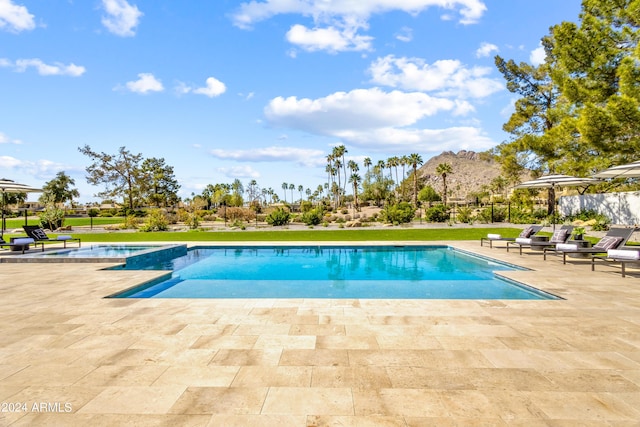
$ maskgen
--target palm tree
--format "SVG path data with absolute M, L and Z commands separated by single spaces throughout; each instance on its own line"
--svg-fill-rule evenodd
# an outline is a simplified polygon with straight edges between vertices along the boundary
M 414 204 L 417 208 L 417 180 L 418 176 L 417 173 L 417 169 L 418 165 L 423 165 L 423 160 L 420 155 L 416 153 L 409 154 L 409 163 L 412 167 L 413 171 L 413 180 Z
M 286 191 L 289 187 L 288 183 L 284 182 L 283 182 L 281 187 L 284 191 L 284 201 L 286 204 Z
M 403 184 L 405 181 L 406 177 L 405 170 L 405 166 L 410 165 L 410 161 L 409 156 L 405 155 L 403 155 L 400 159 L 400 163 L 402 167 Z M 406 185 L 402 185 L 401 190 L 402 188 L 402 197 L 404 200 Z
M 297 188 L 300 194 L 300 201 L 304 200 L 303 199 L 303 195 L 304 187 L 303 185 L 298 185 L 298 188 Z
M 371 158 L 367 157 L 366 156 L 363 162 L 363 165 L 367 168 L 367 172 L 370 172 L 370 167 L 372 164 Z
M 447 185 L 446 181 L 447 175 L 453 173 L 452 166 L 448 163 L 440 163 L 436 169 L 436 173 L 442 177 L 443 181 L 443 193 L 442 200 L 443 198 L 443 203 L 446 207 L 447 201 Z
M 295 189 L 295 184 L 291 183 L 290 185 L 289 183 L 289 190 L 291 190 L 291 203 L 293 203 L 293 192 Z
M 354 206 L 356 210 L 359 210 L 358 201 L 358 191 L 357 191 L 359 183 L 361 182 L 361 177 L 354 171 L 351 175 L 348 182 L 352 183 L 353 187 L 354 202 Z

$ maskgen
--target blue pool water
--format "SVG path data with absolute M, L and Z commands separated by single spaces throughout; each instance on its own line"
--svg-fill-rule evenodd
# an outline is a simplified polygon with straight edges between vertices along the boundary
M 444 246 L 368 247 L 225 247 L 195 248 L 183 256 L 170 261 L 149 266 L 148 268 L 173 270 L 170 279 L 145 285 L 114 296 L 132 298 L 339 298 L 412 299 L 551 299 L 551 295 L 496 277 L 493 271 L 517 269 L 516 267 L 473 255 Z
M 125 257 L 151 249 L 157 248 L 159 246 L 149 245 L 93 245 L 83 247 L 59 250 L 51 252 L 45 252 L 32 255 L 32 257 L 45 258 L 86 258 L 90 257 L 94 258 L 113 257 Z

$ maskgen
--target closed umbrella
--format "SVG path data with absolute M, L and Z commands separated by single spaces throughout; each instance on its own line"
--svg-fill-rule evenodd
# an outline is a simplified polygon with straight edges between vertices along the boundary
M 594 178 L 609 179 L 607 178 L 635 178 L 640 177 L 640 160 L 628 164 L 618 165 L 602 171 L 594 175 L 593 174 Z
M 578 177 L 567 175 L 556 174 L 552 175 L 543 176 L 531 181 L 526 181 L 516 186 L 515 188 L 546 188 L 565 187 L 571 187 L 588 186 L 593 184 L 600 183 L 600 179 Z M 555 230 L 555 216 L 554 214 L 553 223 L 553 227 Z M 553 213 L 555 214 L 555 201 L 554 199 Z
M 0 191 L 2 194 L 2 217 L 0 237 L 1 235 L 3 238 L 5 227 L 5 217 L 4 213 L 5 207 L 5 193 L 22 193 L 37 192 L 41 192 L 44 190 L 32 187 L 27 185 L 14 182 L 13 180 L 2 178 L 0 181 Z

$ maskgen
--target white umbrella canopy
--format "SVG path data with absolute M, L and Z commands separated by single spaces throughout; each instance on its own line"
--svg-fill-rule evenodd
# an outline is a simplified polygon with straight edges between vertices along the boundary
M 524 182 L 514 187 L 517 188 L 546 188 L 565 187 L 572 187 L 587 186 L 601 182 L 599 179 L 578 177 L 567 175 L 555 174 L 557 175 L 549 175 L 540 177 L 534 180 Z M 555 199 L 553 202 L 553 211 L 554 215 L 553 220 L 553 228 L 555 231 Z
M 2 193 L 2 217 L 0 231 L 0 236 L 3 236 L 5 228 L 5 218 L 4 214 L 5 202 L 5 193 L 19 193 L 40 192 L 44 191 L 41 189 L 32 187 L 25 184 L 21 184 L 9 179 L 3 178 L 0 181 L 0 193 Z
M 640 160 L 631 163 L 615 166 L 602 171 L 592 176 L 595 178 L 605 179 L 612 178 L 635 178 L 640 177 Z
M 600 180 L 595 178 L 587 178 L 564 175 L 556 174 L 558 175 L 549 175 L 540 177 L 534 180 L 524 182 L 514 187 L 517 188 L 537 188 L 568 187 L 585 186 L 595 184 L 600 182 Z

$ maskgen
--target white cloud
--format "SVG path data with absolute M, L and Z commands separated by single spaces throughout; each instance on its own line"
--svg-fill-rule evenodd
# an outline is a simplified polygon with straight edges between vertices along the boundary
M 86 68 L 83 66 L 79 66 L 72 63 L 68 65 L 63 64 L 59 62 L 55 62 L 52 64 L 47 64 L 38 58 L 26 59 L 19 59 L 15 61 L 15 63 L 5 58 L 0 58 L 0 67 L 7 67 L 12 69 L 17 72 L 24 72 L 31 67 L 36 69 L 39 74 L 44 76 L 55 75 L 59 75 L 76 77 L 80 76 L 86 72 Z
M 318 135 L 333 137 L 344 143 L 351 144 L 377 151 L 411 151 L 432 152 L 457 149 L 468 149 L 478 151 L 486 150 L 496 144 L 477 127 L 469 126 L 461 126 L 444 129 L 421 129 L 418 122 L 427 117 L 440 113 L 447 113 L 453 115 L 463 115 L 473 110 L 473 106 L 464 100 L 452 100 L 434 97 L 418 92 L 407 93 L 399 91 L 385 92 L 378 88 L 335 93 L 323 98 L 313 99 L 284 98 L 280 97 L 274 98 L 265 108 L 265 115 L 271 125 L 298 130 Z
M 218 168 L 217 171 L 221 173 L 230 178 L 250 178 L 254 179 L 260 177 L 260 173 L 252 168 L 251 166 L 244 165 L 242 166 L 236 166 L 228 168 Z
M 309 29 L 301 24 L 296 24 L 290 28 L 286 35 L 288 41 L 306 51 L 318 51 L 322 50 L 334 53 L 344 51 L 354 51 L 371 50 L 371 45 L 372 37 L 356 34 L 360 26 L 347 26 L 343 28 L 338 28 L 331 26 L 324 28 L 317 28 Z
M 222 94 L 227 90 L 225 84 L 213 77 L 206 78 L 206 86 L 199 88 L 193 90 L 193 92 L 197 94 L 201 94 L 207 96 L 211 98 L 216 97 Z
M 462 150 L 485 151 L 495 146 L 496 142 L 481 132 L 480 128 L 465 126 L 440 129 L 411 129 L 381 128 L 366 132 L 356 132 L 348 136 L 348 140 L 350 144 L 373 150 L 389 152 L 406 152 L 439 153 L 443 151 L 457 151 Z
M 219 96 L 225 92 L 226 92 L 226 86 L 224 83 L 213 77 L 206 78 L 206 86 L 198 88 L 191 87 L 185 83 L 181 82 L 177 85 L 175 89 L 178 94 L 183 94 L 192 93 L 199 94 L 207 96 L 211 98 Z
M 482 57 L 486 57 L 490 56 L 493 52 L 499 52 L 499 47 L 494 44 L 489 43 L 485 42 L 482 42 L 480 46 L 476 51 L 475 55 L 479 58 Z
M 452 96 L 462 98 L 483 98 L 503 89 L 504 85 L 501 80 L 488 78 L 487 75 L 491 73 L 492 69 L 488 67 L 467 67 L 457 60 L 439 60 L 430 65 L 418 58 L 398 58 L 392 55 L 388 55 L 373 62 L 369 69 L 373 83 L 410 90 L 417 90 L 427 92 L 433 92 L 439 96 Z
M 0 0 L 0 29 L 6 29 L 7 31 L 17 33 L 26 30 L 31 30 L 35 28 L 34 16 L 28 12 L 28 9 L 24 6 L 14 4 L 11 0 Z
M 126 88 L 130 91 L 135 93 L 146 94 L 150 92 L 160 92 L 164 90 L 164 88 L 160 80 L 156 79 L 151 73 L 140 73 L 138 75 L 139 79 L 135 81 L 131 81 L 126 83 Z
M 110 32 L 119 36 L 126 37 L 135 36 L 135 30 L 143 13 L 134 5 L 130 5 L 126 0 L 102 0 L 102 5 L 107 15 L 102 17 L 102 23 Z
M 398 32 L 395 36 L 397 40 L 399 40 L 403 42 L 410 42 L 413 38 L 413 31 L 412 29 L 407 27 L 403 27 L 400 32 Z
M 45 159 L 40 159 L 35 161 L 18 159 L 10 156 L 0 156 L 0 168 L 13 170 L 17 173 L 23 173 L 32 177 L 43 180 L 53 178 L 58 172 L 63 171 L 70 173 L 73 172 L 84 172 L 83 168 L 63 164 L 61 163 Z
M 342 0 L 266 0 L 262 1 L 255 0 L 241 4 L 238 11 L 232 17 L 234 24 L 242 28 L 250 28 L 253 24 L 280 14 L 298 14 L 314 18 L 314 22 L 327 22 L 336 18 L 341 19 L 350 19 L 354 17 L 366 21 L 371 15 L 384 13 L 392 11 L 401 11 L 412 14 L 417 14 L 431 7 L 440 7 L 450 11 L 458 11 L 460 16 L 459 22 L 463 24 L 469 24 L 477 22 L 486 10 L 485 4 L 480 0 L 388 0 L 370 0 L 364 1 Z
M 324 163 L 326 153 L 321 150 L 307 149 L 294 147 L 273 146 L 264 148 L 257 148 L 246 150 L 232 150 L 214 149 L 209 151 L 213 157 L 224 160 L 228 160 L 258 162 L 293 162 L 305 166 L 314 167 Z
M 314 99 L 290 97 L 288 98 L 278 97 L 271 100 L 265 109 L 265 114 L 270 123 L 276 126 L 290 127 L 318 134 L 339 136 L 342 132 L 355 129 L 362 130 L 391 126 L 408 126 L 423 118 L 445 111 L 451 112 L 460 107 L 454 102 L 448 99 L 432 97 L 426 94 L 417 92 L 407 93 L 399 91 L 385 92 L 376 87 L 371 89 L 358 89 L 347 92 L 337 92 L 324 98 Z
M 22 143 L 22 141 L 18 139 L 14 139 L 10 138 L 5 134 L 1 132 L 0 133 L 0 144 L 10 144 L 21 145 Z
M 534 66 L 538 66 L 545 62 L 546 57 L 546 53 L 541 43 L 540 46 L 532 51 L 531 50 L 529 61 L 530 59 L 530 63 Z

